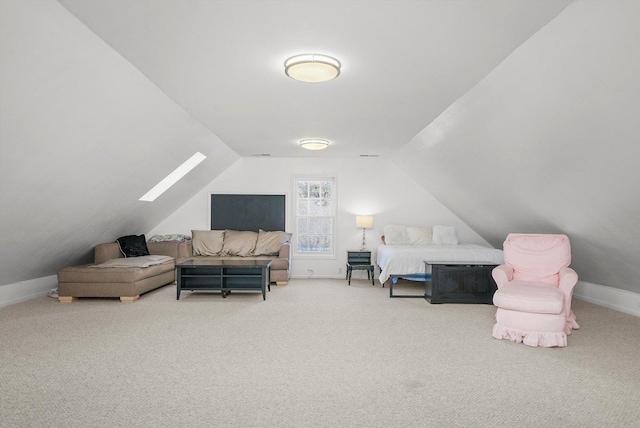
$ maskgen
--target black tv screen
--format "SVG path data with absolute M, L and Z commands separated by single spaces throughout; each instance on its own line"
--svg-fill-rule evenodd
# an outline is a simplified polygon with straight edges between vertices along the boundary
M 260 195 L 238 194 L 211 194 L 210 212 L 211 218 L 211 230 L 222 230 L 227 229 L 245 231 L 257 231 L 261 229 L 267 231 L 285 231 L 285 212 L 286 208 L 285 195 Z

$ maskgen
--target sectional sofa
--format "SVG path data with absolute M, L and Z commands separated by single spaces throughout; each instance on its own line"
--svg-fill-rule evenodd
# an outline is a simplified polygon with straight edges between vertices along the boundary
M 208 231 L 192 231 L 193 242 L 146 242 L 149 255 L 125 257 L 118 242 L 98 244 L 94 250 L 94 264 L 67 267 L 58 271 L 58 300 L 66 304 L 75 301 L 80 297 L 117 297 L 124 302 L 134 302 L 144 293 L 175 282 L 175 264 L 192 259 L 204 258 L 212 260 L 257 259 L 269 259 L 273 262 L 270 269 L 271 282 L 281 286 L 286 285 L 290 276 L 290 266 L 291 252 L 289 240 L 292 235 L 282 232 Z

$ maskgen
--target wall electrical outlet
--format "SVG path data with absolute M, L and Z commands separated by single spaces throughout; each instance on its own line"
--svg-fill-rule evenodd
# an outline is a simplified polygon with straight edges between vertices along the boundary
M 338 272 L 339 274 L 343 273 L 343 272 L 342 268 L 338 268 Z

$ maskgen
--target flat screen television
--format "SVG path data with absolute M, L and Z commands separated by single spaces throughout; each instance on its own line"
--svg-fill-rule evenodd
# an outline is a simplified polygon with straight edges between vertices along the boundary
M 285 195 L 227 194 L 211 194 L 210 207 L 211 230 L 222 230 L 227 229 L 245 231 L 257 231 L 261 229 L 267 231 L 285 231 L 285 218 L 286 204 Z

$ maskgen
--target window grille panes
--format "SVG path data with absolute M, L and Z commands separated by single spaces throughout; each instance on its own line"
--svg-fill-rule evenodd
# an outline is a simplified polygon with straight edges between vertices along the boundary
M 298 254 L 332 254 L 334 238 L 335 187 L 333 179 L 296 179 L 296 245 L 295 249 Z

